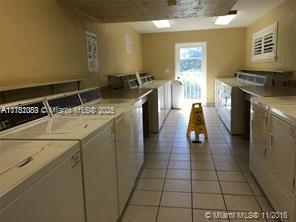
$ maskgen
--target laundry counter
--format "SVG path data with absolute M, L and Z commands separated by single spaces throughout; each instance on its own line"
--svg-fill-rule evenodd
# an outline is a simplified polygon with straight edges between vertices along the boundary
M 100 90 L 101 94 L 103 98 L 113 98 L 130 99 L 134 99 L 138 100 L 143 98 L 149 95 L 152 91 L 152 89 L 145 88 L 137 89 L 121 89 L 123 90 L 117 89 L 112 89 L 114 88 L 107 86 L 109 87 L 101 87 Z
M 287 87 L 267 87 L 249 86 L 243 86 L 239 88 L 244 92 L 252 96 L 261 97 L 269 97 L 288 96 L 295 96 L 296 94 L 296 87 L 291 87 L 293 86 Z

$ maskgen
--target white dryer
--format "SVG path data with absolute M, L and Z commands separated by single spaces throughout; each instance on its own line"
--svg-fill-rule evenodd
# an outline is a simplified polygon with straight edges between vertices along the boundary
M 57 222 L 64 221 L 81 222 L 85 221 L 83 197 L 83 189 L 80 158 L 80 148 L 78 142 L 70 141 L 0 141 L 0 220 L 4 222 L 16 222 L 20 221 L 27 222 Z
M 43 101 L 34 101 L 33 103 L 17 104 L 8 104 L 7 107 L 16 105 L 23 108 L 38 107 L 39 112 L 28 114 L 8 114 L 1 116 L 1 134 L 0 139 L 21 140 L 32 140 L 79 141 L 82 156 L 83 174 L 85 200 L 86 216 L 87 222 L 102 221 L 116 221 L 118 218 L 118 204 L 117 189 L 116 166 L 116 162 L 114 126 L 114 122 L 112 118 L 94 117 L 60 117 L 58 114 L 50 118 L 48 112 L 41 112 L 45 107 Z M 55 99 L 51 104 L 56 107 L 65 109 L 72 108 L 81 104 L 78 94 Z

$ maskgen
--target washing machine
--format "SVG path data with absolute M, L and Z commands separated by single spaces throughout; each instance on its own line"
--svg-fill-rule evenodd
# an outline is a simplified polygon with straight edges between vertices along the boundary
M 113 118 L 109 117 L 65 116 L 56 115 L 61 112 L 59 109 L 52 111 L 52 118 L 46 107 L 47 102 L 42 99 L 31 102 L 27 101 L 23 103 L 15 103 L 3 105 L 0 108 L 8 110 L 15 106 L 19 110 L 32 110 L 36 109 L 37 113 L 31 112 L 29 114 L 23 113 L 7 113 L 1 116 L 0 140 L 39 140 L 68 141 L 78 141 L 82 157 L 84 192 L 84 197 L 86 212 L 86 219 L 88 222 L 101 221 L 117 221 L 118 217 L 117 177 L 116 172 L 115 135 Z M 57 108 L 68 109 L 75 107 L 81 103 L 78 93 L 62 97 L 59 96 L 50 102 L 51 105 Z
M 81 222 L 85 221 L 83 195 L 83 189 L 80 156 L 80 149 L 78 141 L 22 141 L 0 141 L 0 220 L 4 222 L 57 222 L 64 221 Z
M 114 110 L 110 113 L 114 118 L 116 141 L 117 168 L 118 182 L 119 208 L 119 214 L 122 215 L 134 188 L 136 184 L 144 163 L 144 145 L 142 107 L 142 101 L 137 101 L 134 99 L 104 99 L 102 98 L 98 88 L 91 88 L 93 89 L 88 89 L 78 92 L 84 107 L 91 107 L 101 108 L 109 113 L 108 110 Z
M 138 81 L 142 82 L 138 84 L 143 86 L 141 87 L 144 88 L 153 89 L 152 93 L 149 96 L 149 101 L 151 101 L 151 106 L 150 104 L 149 109 L 150 123 L 151 133 L 158 133 L 160 130 L 168 114 L 172 107 L 172 102 L 171 81 L 169 80 L 152 80 L 149 76 L 147 77 L 143 77 Z

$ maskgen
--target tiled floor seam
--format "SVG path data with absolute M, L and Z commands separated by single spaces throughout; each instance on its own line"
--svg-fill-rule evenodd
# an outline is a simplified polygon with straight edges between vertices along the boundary
M 192 208 L 191 213 L 192 218 L 191 216 L 191 218 L 192 222 L 194 221 L 194 216 L 193 201 L 193 184 L 192 180 L 193 182 L 192 169 L 192 149 L 191 151 L 192 147 L 192 143 L 191 139 L 189 139 L 190 143 L 190 172 L 191 188 L 191 210 Z
M 256 197 L 255 192 L 254 194 L 253 188 L 252 190 L 247 179 L 244 173 L 242 173 L 243 176 L 247 182 L 248 186 L 253 194 L 253 196 L 256 202 L 259 207 L 261 212 L 263 212 L 263 210 L 259 202 Z M 235 159 L 236 164 L 238 164 L 238 165 L 241 170 L 242 172 L 242 170 L 239 164 L 238 163 L 237 159 Z M 230 148 L 229 145 L 230 144 L 227 144 L 229 148 Z M 264 220 L 268 222 L 268 220 L 266 219 Z
M 165 186 L 167 174 L 169 164 L 171 156 L 173 144 L 173 143 L 172 141 L 170 152 L 169 159 L 167 165 L 166 171 L 164 177 L 164 182 L 162 188 L 160 199 L 158 207 L 156 217 L 156 221 L 154 222 L 157 222 L 158 221 L 159 213 L 161 205 L 161 203 L 162 199 Z M 175 134 L 174 132 L 173 140 L 174 142 Z M 177 122 L 178 120 L 180 118 L 177 118 Z M 176 128 L 175 131 L 176 133 Z
M 217 170 L 215 161 L 213 161 L 214 167 L 216 174 L 220 189 L 223 201 L 225 206 L 226 212 L 228 212 L 228 210 L 225 199 L 222 189 L 222 188 L 219 177 Z M 210 152 L 213 160 L 214 160 L 213 155 L 211 150 L 211 146 L 209 144 L 210 148 Z M 229 218 L 228 221 L 230 222 Z

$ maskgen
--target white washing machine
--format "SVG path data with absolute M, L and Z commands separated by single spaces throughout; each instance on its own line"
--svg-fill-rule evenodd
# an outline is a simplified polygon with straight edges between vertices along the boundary
M 267 81 L 267 77 L 265 76 L 246 73 L 238 72 L 235 78 L 215 78 L 215 107 L 221 119 L 230 133 L 235 135 L 248 134 L 248 132 L 244 132 L 245 130 L 245 119 L 247 115 L 245 111 L 245 96 L 242 90 L 240 90 L 240 87 L 245 86 L 259 86 L 264 87 Z
M 150 124 L 151 132 L 154 133 L 158 133 L 162 126 L 168 114 L 172 107 L 172 102 L 171 81 L 169 80 L 152 80 L 149 76 L 147 77 L 143 77 L 139 80 L 139 85 L 142 85 L 142 89 L 143 88 L 153 89 L 152 93 L 149 96 L 149 100 L 151 104 L 149 107 Z
M 102 99 L 98 88 L 92 88 L 94 89 L 89 89 L 79 92 L 80 97 L 85 106 L 100 108 L 105 107 L 115 107 L 114 119 L 115 123 L 116 143 L 117 167 L 118 182 L 119 210 L 121 216 L 127 204 L 130 196 L 134 187 L 135 187 L 138 176 L 144 163 L 144 139 L 143 132 L 142 105 L 141 101 L 137 101 L 134 99 Z
M 0 141 L 0 220 L 4 222 L 58 222 L 62 221 L 81 222 L 85 221 L 83 195 L 83 189 L 80 158 L 80 150 L 79 143 L 74 141 Z
M 94 117 L 90 118 L 85 116 L 73 117 L 60 117 L 58 114 L 50 118 L 48 112 L 37 112 L 39 113 L 23 114 L 16 115 L 12 114 L 1 115 L 1 134 L 0 139 L 21 140 L 32 140 L 79 141 L 82 156 L 83 174 L 85 200 L 86 216 L 87 222 L 102 221 L 116 221 L 118 217 L 117 177 L 116 176 L 116 163 L 114 122 L 112 118 Z M 76 94 L 53 100 L 51 104 L 60 108 L 71 108 L 79 105 L 79 96 Z M 40 110 L 46 110 L 43 100 L 37 101 L 35 99 L 33 103 L 29 103 L 17 104 L 7 104 L 6 107 L 16 106 L 26 109 L 37 107 Z

